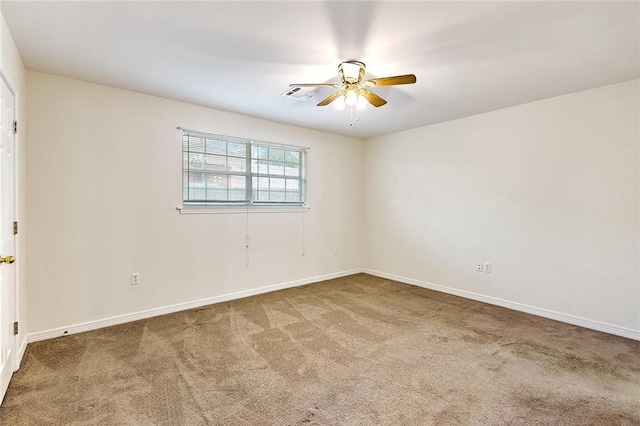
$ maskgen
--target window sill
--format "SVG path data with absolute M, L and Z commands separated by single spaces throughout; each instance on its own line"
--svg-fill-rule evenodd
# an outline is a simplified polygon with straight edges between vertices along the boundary
M 177 212 L 182 215 L 197 214 L 238 214 L 271 213 L 305 213 L 310 210 L 310 206 L 251 206 L 247 207 L 231 206 L 183 206 L 181 207 L 176 207 Z

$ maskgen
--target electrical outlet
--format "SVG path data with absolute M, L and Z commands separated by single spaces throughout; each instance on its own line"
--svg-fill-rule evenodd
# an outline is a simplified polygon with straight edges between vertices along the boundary
M 334 256 L 338 256 L 338 248 L 336 248 L 338 247 L 334 248 Z
M 476 264 L 476 269 L 475 267 L 476 272 L 482 272 L 483 270 L 483 263 L 481 261 L 477 261 Z
M 484 265 L 484 272 L 487 273 L 491 273 L 491 263 L 485 262 Z
M 135 272 L 137 273 L 131 273 L 131 285 L 137 285 L 141 283 L 140 274 L 140 273 Z

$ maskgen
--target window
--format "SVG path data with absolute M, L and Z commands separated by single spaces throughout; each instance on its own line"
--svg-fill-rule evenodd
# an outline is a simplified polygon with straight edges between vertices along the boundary
M 183 205 L 207 205 L 218 206 L 241 205 L 272 205 L 303 206 L 305 202 L 305 184 L 306 148 L 245 139 L 217 134 L 183 129 Z

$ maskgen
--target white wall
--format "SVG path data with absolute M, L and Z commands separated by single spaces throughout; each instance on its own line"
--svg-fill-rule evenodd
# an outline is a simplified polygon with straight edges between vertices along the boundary
M 64 78 L 28 71 L 29 145 L 28 149 L 29 237 L 29 333 L 33 333 L 265 286 L 361 268 L 362 210 L 362 140 L 265 121 L 188 104 Z M 175 126 L 311 147 L 308 157 L 308 213 L 270 213 L 249 215 L 249 267 L 245 266 L 245 234 L 246 218 L 245 214 L 179 215 L 175 208 L 181 202 L 181 134 Z M 130 286 L 131 272 L 141 272 L 142 285 Z M 303 243 L 307 254 L 302 258 Z
M 364 157 L 364 265 L 366 269 L 423 283 L 444 286 L 455 292 L 480 295 L 633 330 L 640 331 L 639 236 L 639 123 L 640 83 L 634 80 L 453 121 L 365 140 Z M 474 272 L 475 261 L 492 262 L 493 270 L 491 274 Z
M 16 260 L 17 295 L 18 302 L 17 307 L 17 320 L 20 324 L 20 333 L 18 337 L 18 349 L 24 350 L 26 346 L 27 328 L 27 277 L 26 234 L 27 230 L 26 211 L 26 150 L 27 146 L 26 113 L 26 81 L 25 70 L 18 51 L 2 15 L 0 13 L 0 68 L 11 85 L 15 95 L 15 117 L 19 124 L 20 129 L 15 141 L 17 161 L 17 177 L 16 200 L 17 215 L 16 219 L 20 224 L 20 232 L 16 239 Z M 10 253 L 2 253 L 6 255 Z
M 419 283 L 439 285 L 453 293 L 474 295 L 640 332 L 639 226 L 640 222 L 639 116 L 640 82 L 636 80 L 363 141 L 261 120 L 36 72 L 27 72 L 29 128 L 28 166 L 29 220 L 29 333 L 34 333 L 169 305 L 364 267 L 372 272 Z M 302 258 L 302 214 L 250 214 L 250 267 L 245 267 L 245 214 L 179 216 L 174 209 L 180 202 L 180 135 L 175 125 L 310 147 L 309 196 L 311 211 L 304 216 L 306 257 Z M 476 260 L 493 263 L 492 274 L 474 272 Z M 131 271 L 143 274 L 141 286 L 129 285 Z

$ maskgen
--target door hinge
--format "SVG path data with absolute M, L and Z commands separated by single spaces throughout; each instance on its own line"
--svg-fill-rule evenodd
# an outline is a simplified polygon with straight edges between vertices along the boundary
M 13 325 L 13 331 L 14 335 L 17 335 L 19 331 L 19 326 L 18 322 L 14 322 Z
M 18 223 L 19 222 L 15 221 L 13 223 L 13 234 L 16 235 L 18 234 Z
M 16 134 L 18 133 L 18 124 L 17 120 L 14 120 L 13 124 L 14 130 L 13 130 L 15 135 Z

